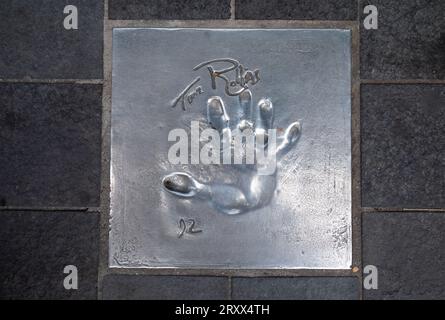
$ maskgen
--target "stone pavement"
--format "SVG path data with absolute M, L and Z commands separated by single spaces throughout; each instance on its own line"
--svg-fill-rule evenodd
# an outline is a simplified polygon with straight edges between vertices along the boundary
M 0 298 L 5 299 L 289 299 L 445 299 L 445 18 L 445 0 L 365 0 L 260 0 L 132 0 L 39 0 L 33 1 L 3 0 L 0 8 Z M 110 25 L 209 26 L 236 27 L 246 25 L 257 27 L 282 25 L 321 26 L 347 26 L 355 32 L 355 61 L 360 61 L 353 84 L 353 138 L 353 179 L 354 183 L 353 224 L 353 265 L 350 270 L 301 270 L 274 272 L 263 270 L 117 270 L 107 268 L 106 234 L 108 229 L 107 160 L 109 144 L 109 95 L 107 84 L 111 60 L 107 50 L 111 47 L 105 31 Z M 77 290 L 65 290 L 63 268 L 67 265 L 78 266 L 79 284 Z M 379 13 L 377 31 L 363 28 L 364 7 L 369 4 L 376 6 Z M 64 7 L 71 4 L 78 8 L 78 30 L 63 29 Z M 378 269 L 378 289 L 365 289 L 362 285 L 364 266 L 373 265 Z

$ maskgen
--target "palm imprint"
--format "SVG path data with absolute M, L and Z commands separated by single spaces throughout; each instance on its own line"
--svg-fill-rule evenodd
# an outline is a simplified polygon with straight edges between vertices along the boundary
M 236 114 L 240 115 L 231 123 L 222 99 L 218 96 L 211 97 L 207 103 L 207 120 L 209 125 L 218 131 L 222 140 L 231 140 L 228 144 L 233 155 L 246 152 L 236 147 L 232 140 L 234 134 L 248 130 L 255 138 L 255 151 L 259 152 L 258 147 L 264 152 L 268 152 L 268 156 L 261 161 L 256 158 L 254 164 L 248 165 L 231 165 L 237 168 L 240 178 L 238 184 L 210 183 L 200 182 L 190 174 L 185 172 L 174 172 L 165 176 L 162 181 L 163 187 L 170 193 L 181 198 L 193 198 L 207 201 L 213 207 L 219 211 L 231 215 L 238 214 L 261 208 L 267 205 L 273 197 L 276 187 L 276 162 L 292 148 L 296 145 L 301 133 L 301 125 L 297 120 L 289 125 L 282 135 L 277 137 L 276 147 L 272 148 L 268 135 L 269 129 L 273 129 L 274 113 L 272 102 L 268 99 L 261 99 L 253 108 L 251 91 L 247 89 L 239 95 Z M 269 172 L 263 175 L 262 172 Z

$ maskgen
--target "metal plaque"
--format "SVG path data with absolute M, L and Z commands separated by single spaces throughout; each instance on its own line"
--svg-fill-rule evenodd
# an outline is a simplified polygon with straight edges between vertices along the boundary
M 115 28 L 113 32 L 111 143 L 111 212 L 109 242 L 109 263 L 111 267 L 166 268 L 294 269 L 301 268 L 346 269 L 351 265 L 351 38 L 350 30 L 328 29 L 191 29 Z

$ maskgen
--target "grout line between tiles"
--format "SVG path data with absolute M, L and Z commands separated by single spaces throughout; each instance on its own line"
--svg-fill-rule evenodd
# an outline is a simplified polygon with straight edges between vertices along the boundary
M 357 200 L 358 204 L 358 210 L 361 205 L 361 161 L 361 92 L 360 88 L 361 84 L 361 76 L 360 53 L 360 33 L 361 25 L 360 27 L 361 17 L 361 1 L 359 0 L 357 3 L 357 13 L 356 17 L 357 27 L 357 48 L 356 52 L 357 56 L 357 72 L 356 95 L 358 110 L 356 129 L 359 133 L 359 140 L 358 142 L 359 146 L 357 151 L 358 153 L 357 158 L 359 163 L 356 174 L 360 177 L 358 179 L 359 181 L 357 187 L 358 191 L 357 191 L 359 199 Z M 360 251 L 359 257 L 360 261 L 359 271 L 358 269 L 357 275 L 359 279 L 359 295 L 358 299 L 363 301 L 363 285 L 362 287 L 363 279 L 363 266 L 362 268 L 363 260 L 363 240 L 362 231 L 363 227 L 362 225 L 363 217 L 362 212 L 363 211 L 359 210 L 358 217 L 358 224 L 360 229 L 360 233 L 359 238 L 356 245 Z
M 0 83 L 26 83 L 47 84 L 96 84 L 100 85 L 104 83 L 102 79 L 33 79 L 29 78 L 17 79 L 12 79 L 2 78 L 1 80 L 0 78 Z
M 379 208 L 367 207 L 363 207 L 361 212 L 368 213 L 372 212 L 379 213 L 386 213 L 407 212 L 444 212 L 445 214 L 445 208 L 395 208 L 391 207 L 387 208 Z
M 52 212 L 50 211 L 58 212 L 62 211 L 79 212 L 99 212 L 100 207 L 37 207 L 39 206 L 33 207 L 11 206 L 3 206 L 5 207 L 0 207 L 0 211 L 45 211 Z
M 235 20 L 228 19 L 224 20 L 106 20 L 110 28 L 212 28 L 216 29 L 221 28 L 260 28 L 274 28 L 278 29 L 287 28 L 312 28 L 317 29 L 328 28 L 332 29 L 337 28 L 351 28 L 356 26 L 356 22 L 349 20 L 265 20 L 245 20 L 237 19 Z
M 381 80 L 365 79 L 360 80 L 361 84 L 379 84 L 383 85 L 398 84 L 445 84 L 445 80 L 437 79 L 410 79 L 390 80 Z
M 107 274 L 143 275 L 150 275 L 163 276 L 167 275 L 182 276 L 209 276 L 232 277 L 318 277 L 357 277 L 357 273 L 352 271 L 351 269 L 223 269 L 207 268 L 205 269 L 195 268 L 137 268 L 126 267 L 118 268 L 112 267 L 107 269 Z
M 104 0 L 103 33 L 103 73 L 104 83 L 102 89 L 102 125 L 101 148 L 101 183 L 100 202 L 101 210 L 99 226 L 99 255 L 97 289 L 97 299 L 103 299 L 102 285 L 103 281 L 108 271 L 108 243 L 110 195 L 110 168 L 109 164 L 111 143 L 110 139 L 111 101 L 111 63 L 112 39 L 111 34 L 112 30 L 109 26 L 108 17 L 109 0 Z

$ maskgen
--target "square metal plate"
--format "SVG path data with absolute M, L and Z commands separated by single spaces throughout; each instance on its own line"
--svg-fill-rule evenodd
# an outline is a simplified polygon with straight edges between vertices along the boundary
M 116 28 L 113 32 L 111 155 L 111 210 L 109 247 L 110 267 L 158 268 L 163 267 L 204 268 L 280 269 L 310 268 L 347 269 L 351 264 L 351 37 L 349 30 L 331 29 L 182 29 Z M 300 121 L 302 130 L 298 142 L 280 159 L 276 175 L 260 187 L 270 193 L 269 200 L 251 210 L 237 214 L 222 212 L 215 203 L 204 198 L 182 198 L 168 192 L 162 183 L 164 177 L 173 172 L 186 172 L 204 185 L 237 186 L 250 179 L 242 170 L 237 173 L 227 165 L 171 164 L 167 156 L 169 149 L 175 142 L 168 141 L 169 132 L 178 127 L 190 132 L 191 121 L 207 122 L 207 100 L 214 96 L 222 97 L 230 120 L 237 118 L 238 95 L 232 95 L 240 85 L 249 86 L 254 107 L 260 99 L 266 97 L 273 102 L 275 126 L 282 134 L 291 122 Z M 229 81 L 227 91 L 224 78 L 215 77 L 216 85 L 213 89 L 209 65 L 218 71 L 234 65 L 238 68 L 224 74 Z M 193 69 L 206 61 L 223 58 L 232 60 L 215 62 Z M 222 194 L 220 201 L 233 201 L 229 192 Z M 236 70 L 242 70 L 236 83 Z M 239 69 L 238 61 L 245 70 Z

